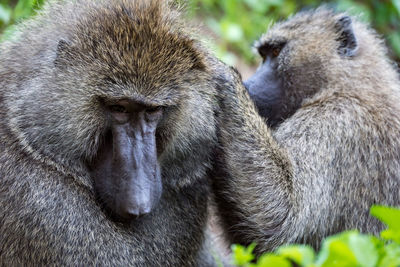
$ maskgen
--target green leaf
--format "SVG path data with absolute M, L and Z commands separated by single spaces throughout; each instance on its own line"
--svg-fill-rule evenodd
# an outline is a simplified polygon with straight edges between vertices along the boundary
M 399 244 L 400 244 L 400 209 L 390 207 L 380 206 L 373 206 L 371 209 L 371 214 L 379 219 L 386 224 L 389 228 L 381 232 L 381 238 L 388 240 L 392 240 Z M 393 48 L 395 48 L 396 52 L 400 55 L 400 36 L 397 34 L 392 34 L 389 39 L 392 43 Z
M 290 245 L 281 247 L 277 250 L 277 254 L 278 254 L 284 257 L 293 261 L 298 264 L 303 266 L 311 264 L 314 260 L 315 256 L 314 250 L 311 247 L 303 245 Z
M 356 232 L 351 232 L 348 236 L 348 243 L 350 248 L 355 256 L 357 260 L 358 264 L 364 267 L 373 267 L 377 264 L 379 257 L 378 250 L 376 249 L 374 237 L 360 234 Z
M 317 266 L 326 267 L 338 267 L 357 266 L 357 260 L 355 256 L 346 242 L 348 232 L 340 234 L 326 238 L 323 242 L 321 250 L 319 254 L 316 262 Z
M 380 267 L 396 267 L 400 266 L 400 247 L 399 245 L 395 243 L 393 243 L 386 245 L 384 248 L 384 254 L 378 265 Z
M 381 237 L 386 240 L 392 240 L 399 244 L 400 244 L 400 231 L 397 230 L 387 229 L 383 231 L 380 234 Z
M 350 231 L 329 237 L 323 242 L 322 248 L 318 256 L 317 263 L 318 266 L 328 267 L 335 266 L 360 266 L 371 267 L 376 266 L 379 258 L 379 253 L 376 247 L 377 242 L 375 237 L 360 234 L 356 231 Z
M 257 262 L 256 267 L 290 267 L 293 265 L 288 260 L 281 256 L 270 254 L 263 254 L 259 259 Z
M 240 265 L 238 266 L 244 265 L 251 262 L 255 257 L 253 254 L 253 251 L 256 245 L 255 243 L 250 244 L 247 248 L 243 246 L 236 244 L 232 245 L 233 258 L 235 266 L 236 265 Z
M 376 205 L 372 206 L 369 213 L 383 222 L 390 228 L 394 230 L 399 230 L 400 232 L 400 209 L 391 207 Z

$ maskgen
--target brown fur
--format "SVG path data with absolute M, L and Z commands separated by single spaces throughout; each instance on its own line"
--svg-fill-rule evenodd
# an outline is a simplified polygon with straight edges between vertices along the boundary
M 221 100 L 220 132 L 219 137 L 221 149 L 214 186 L 216 198 L 222 221 L 231 242 L 247 244 L 257 242 L 257 253 L 270 250 L 285 243 L 306 243 L 318 248 L 323 237 L 348 229 L 377 234 L 384 226 L 368 214 L 372 204 L 400 205 L 400 82 L 395 67 L 388 59 L 384 45 L 375 32 L 353 17 L 353 28 L 359 47 L 354 57 L 348 58 L 338 55 L 338 33 L 335 29 L 335 24 L 342 16 L 324 8 L 298 14 L 287 21 L 275 24 L 260 40 L 258 46 L 268 42 L 287 40 L 287 44 L 280 54 L 278 71 L 283 78 L 287 118 L 278 126 L 269 128 L 253 104 L 238 75 L 232 72 L 231 81 L 227 81 Z
M 25 265 L 186 266 L 213 266 L 208 247 L 204 247 L 208 193 L 207 172 L 211 165 L 210 154 L 216 141 L 214 114 L 214 88 L 207 62 L 209 56 L 189 34 L 189 29 L 179 20 L 179 12 L 167 5 L 165 1 L 129 0 L 98 1 L 79 0 L 75 1 L 51 1 L 37 17 L 19 26 L 15 39 L 0 45 L 0 265 L 9 266 Z M 157 132 L 157 143 L 164 190 L 159 204 L 151 214 L 135 219 L 129 224 L 113 222 L 96 198 L 86 164 L 94 158 L 101 143 L 107 124 L 99 99 L 104 97 L 120 98 L 129 97 L 142 98 L 170 107 Z

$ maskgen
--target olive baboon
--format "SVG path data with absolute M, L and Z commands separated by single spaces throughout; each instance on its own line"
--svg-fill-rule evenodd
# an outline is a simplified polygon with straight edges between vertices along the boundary
M 342 230 L 353 228 L 376 234 L 383 226 L 368 214 L 370 206 L 374 204 L 400 205 L 400 82 L 394 66 L 388 59 L 382 41 L 365 25 L 345 14 L 338 14 L 326 8 L 316 10 L 300 13 L 287 21 L 275 25 L 261 39 L 256 46 L 264 61 L 256 72 L 245 84 L 248 90 L 241 84 L 240 77 L 233 72 L 231 78 L 225 78 L 226 86 L 222 89 L 219 140 L 221 145 L 214 184 L 216 202 L 225 228 L 231 242 L 246 244 L 257 242 L 257 253 L 273 249 L 284 243 L 307 243 L 319 248 L 321 238 Z
M 8 266 L 23 265 L 188 266 L 213 266 L 204 245 L 209 191 L 207 172 L 211 165 L 210 155 L 216 143 L 214 112 L 215 102 L 215 89 L 208 65 L 209 55 L 188 33 L 187 27 L 179 20 L 179 12 L 162 0 L 128 0 L 101 1 L 80 0 L 52 2 L 38 16 L 22 25 L 14 39 L 1 45 L 0 66 L 0 265 Z

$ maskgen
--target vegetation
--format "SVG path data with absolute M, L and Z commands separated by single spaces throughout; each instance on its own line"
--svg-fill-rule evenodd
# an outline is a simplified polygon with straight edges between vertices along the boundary
M 284 19 L 302 9 L 310 7 L 315 7 L 326 1 L 316 0 L 199 0 L 175 0 L 188 3 L 190 16 L 200 21 L 216 36 L 216 44 L 211 44 L 219 57 L 229 64 L 234 65 L 240 58 L 248 64 L 256 64 L 256 58 L 250 49 L 254 41 L 258 39 L 274 21 Z M 385 37 L 392 52 L 392 57 L 400 63 L 400 0 L 388 0 L 384 1 L 372 0 L 338 0 L 329 2 L 339 10 L 346 10 L 355 15 L 360 15 L 362 19 L 372 24 L 375 29 Z M 33 15 L 45 0 L 0 0 L 0 32 L 3 32 L 2 40 L 12 34 L 12 25 L 20 20 Z
M 199 17 L 218 37 L 217 55 L 229 64 L 235 64 L 238 58 L 243 58 L 248 64 L 254 64 L 256 58 L 250 49 L 253 42 L 259 38 L 274 21 L 284 19 L 302 9 L 312 7 L 316 7 L 328 1 L 314 0 L 207 0 L 189 0 L 190 5 L 191 15 L 195 17 Z M 337 0 L 335 1 L 330 1 L 331 5 L 339 10 L 345 10 L 354 15 L 360 15 L 361 19 L 372 24 L 372 26 L 388 40 L 388 45 L 392 50 L 392 57 L 400 62 L 400 0 L 388 0 L 384 1 L 372 0 L 357 1 L 355 0 Z
M 322 247 L 317 255 L 311 247 L 304 245 L 288 245 L 278 248 L 275 253 L 267 253 L 262 255 L 255 264 L 252 262 L 255 258 L 252 252 L 256 244 L 253 244 L 246 248 L 239 245 L 232 246 L 234 263 L 235 264 L 242 267 L 275 267 L 279 266 L 284 267 L 296 266 L 309 267 L 389 267 L 400 266 L 400 209 L 393 208 L 382 206 L 373 206 L 371 209 L 371 214 L 379 219 L 389 227 L 381 233 L 381 239 L 370 235 L 362 234 L 356 231 L 348 231 L 326 238 L 323 242 Z
M 17 22 L 34 14 L 44 2 L 44 0 L 0 0 L 0 32 L 3 33 L 1 37 L 2 40 L 9 37 L 13 33 L 13 29 L 12 25 L 13 25 Z
M 261 256 L 256 263 L 252 262 L 256 259 L 252 252 L 256 244 L 245 247 L 238 245 L 233 246 L 233 260 L 236 265 L 246 267 L 292 266 L 293 262 L 298 266 L 315 267 L 342 266 L 383 267 L 400 266 L 400 209 L 391 208 L 382 206 L 373 206 L 370 213 L 386 224 L 388 228 L 381 233 L 381 238 L 363 234 L 356 231 L 345 232 L 326 238 L 318 255 L 311 247 L 304 245 L 288 245 L 280 247 L 275 253 L 267 253 Z M 323 1 L 313 0 L 201 0 L 189 0 L 189 6 L 190 16 L 201 21 L 218 37 L 218 44 L 214 46 L 218 56 L 230 64 L 235 64 L 238 58 L 243 58 L 248 64 L 254 64 L 256 60 L 250 49 L 253 42 L 275 21 L 283 19 L 305 7 L 316 7 Z M 386 38 L 394 59 L 400 62 L 400 0 L 388 0 L 384 1 L 372 0 L 359 1 L 351 0 L 336 0 L 333 5 L 339 10 L 346 10 L 355 15 L 360 15 L 361 19 L 371 23 L 374 28 Z M 20 20 L 35 14 L 36 10 L 43 4 L 44 0 L 0 0 L 0 30 L 2 39 L 7 38 L 13 33 L 13 25 Z

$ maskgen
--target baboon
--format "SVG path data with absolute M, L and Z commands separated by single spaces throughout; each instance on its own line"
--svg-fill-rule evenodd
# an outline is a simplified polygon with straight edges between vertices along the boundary
M 216 129 L 214 115 L 216 105 L 213 75 L 208 63 L 210 55 L 192 36 L 188 27 L 180 19 L 179 8 L 162 0 L 118 0 L 108 1 L 73 0 L 67 1 L 52 1 L 34 18 L 17 27 L 15 38 L 0 45 L 0 266 L 36 265 L 57 266 L 213 266 L 213 261 L 204 242 L 208 200 L 210 191 L 207 173 L 211 166 L 211 154 L 216 144 Z
M 400 84 L 397 70 L 388 58 L 382 40 L 367 26 L 350 16 L 323 7 L 312 11 L 305 11 L 273 26 L 255 46 L 264 61 L 254 75 L 242 85 L 239 75 L 234 72 L 220 78 L 225 84 L 220 97 L 221 111 L 218 118 L 220 147 L 214 180 L 215 201 L 230 242 L 246 244 L 257 242 L 256 253 L 270 251 L 285 243 L 306 243 L 318 248 L 323 237 L 348 229 L 357 229 L 361 231 L 376 234 L 382 229 L 382 224 L 368 214 L 372 204 L 400 205 Z

